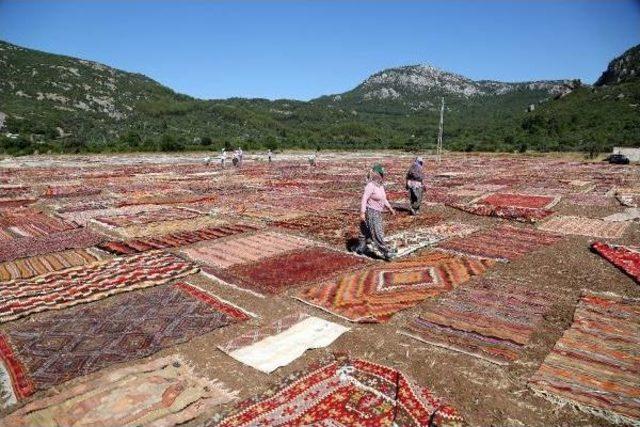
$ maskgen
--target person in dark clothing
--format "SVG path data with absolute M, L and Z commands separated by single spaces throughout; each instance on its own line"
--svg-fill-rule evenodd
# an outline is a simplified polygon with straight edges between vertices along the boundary
M 422 157 L 417 157 L 409 169 L 406 176 L 406 187 L 409 192 L 410 206 L 410 215 L 417 215 L 421 205 L 424 188 L 424 184 L 423 161 Z

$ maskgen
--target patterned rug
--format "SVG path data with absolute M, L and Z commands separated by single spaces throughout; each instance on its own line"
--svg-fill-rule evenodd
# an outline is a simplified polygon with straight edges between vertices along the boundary
M 0 282 L 21 279 L 26 279 L 61 270 L 72 267 L 80 266 L 92 263 L 107 258 L 108 254 L 100 250 L 93 248 L 77 249 L 57 252 L 0 263 Z
M 481 204 L 457 204 L 450 204 L 449 206 L 463 211 L 469 213 L 480 216 L 494 217 L 504 219 L 522 222 L 533 223 L 541 220 L 553 214 L 553 210 L 543 209 L 537 209 L 509 206 L 497 206 Z
M 236 265 L 224 271 L 213 274 L 226 282 L 256 291 L 260 293 L 277 294 L 291 288 L 327 279 L 345 271 L 366 265 L 369 261 L 365 258 L 320 247 L 312 247 L 260 260 L 253 263 Z
M 554 233 L 589 236 L 590 237 L 607 238 L 614 239 L 622 237 L 629 224 L 625 222 L 608 222 L 600 219 L 596 219 L 573 216 L 557 216 L 539 225 L 540 230 L 548 231 Z
M 309 366 L 306 370 L 295 373 L 264 394 L 241 402 L 220 420 L 210 422 L 207 427 L 287 426 L 292 427 L 315 426 L 333 427 L 362 426 L 373 427 L 396 426 L 410 427 L 429 426 L 451 427 L 464 425 L 464 421 L 457 411 L 426 388 L 417 385 L 398 370 L 359 359 L 336 358 L 335 360 L 318 362 Z
M 389 320 L 392 315 L 404 309 L 409 308 L 426 299 L 451 290 L 471 277 L 480 274 L 493 265 L 495 261 L 455 256 L 440 252 L 431 252 L 414 260 L 408 261 L 387 263 L 383 266 L 370 268 L 342 275 L 336 280 L 317 285 L 301 293 L 297 299 L 354 322 L 383 322 Z
M 162 207 L 164 208 L 138 212 L 134 214 L 127 214 L 104 217 L 96 217 L 94 220 L 113 227 L 124 227 L 136 225 L 175 220 L 182 220 L 195 218 L 201 215 L 200 213 L 174 207 Z
M 514 207 L 534 209 L 549 209 L 558 203 L 561 197 L 557 196 L 552 196 L 525 194 L 506 193 L 495 193 L 487 196 L 483 196 L 470 204 L 479 204 L 490 205 L 498 207 Z
M 185 261 L 171 254 L 158 251 L 153 251 L 137 255 L 99 261 L 89 265 L 71 268 L 26 280 L 17 280 L 4 283 L 0 289 L 0 323 L 12 320 L 42 311 L 57 310 L 74 305 L 102 299 L 108 296 L 137 289 L 159 285 L 195 273 L 199 270 L 194 264 Z
M 232 323 L 249 319 L 248 313 L 190 284 L 180 283 L 174 285 L 160 286 L 140 292 L 125 294 L 113 304 L 87 304 L 32 319 L 28 322 L 15 322 L 8 325 L 0 333 L 0 357 L 10 375 L 13 391 L 19 399 L 77 377 L 89 374 L 114 364 L 132 361 L 149 356 L 164 348 L 179 344 Z
M 101 193 L 102 189 L 96 188 L 88 187 L 84 185 L 64 185 L 62 186 L 48 186 L 41 196 L 45 198 L 52 198 L 75 197 L 83 196 L 94 195 Z
M 49 216 L 36 210 L 35 209 L 16 209 L 5 212 L 0 215 L 0 232 L 2 240 L 17 239 L 27 237 L 38 237 L 78 228 L 77 224 L 63 220 L 59 218 Z
M 430 227 L 402 232 L 388 237 L 387 240 L 392 247 L 396 248 L 397 252 L 397 257 L 405 256 L 418 250 L 425 247 L 430 246 L 444 239 L 458 236 L 462 236 L 470 234 L 478 230 L 477 226 L 454 222 L 450 222 L 440 224 Z
M 591 247 L 592 250 L 610 262 L 637 282 L 640 283 L 640 248 L 635 248 L 627 246 L 617 245 L 611 245 L 601 242 L 594 242 Z
M 449 240 L 438 245 L 438 249 L 454 253 L 504 261 L 512 261 L 528 253 L 535 251 L 559 241 L 561 237 L 536 230 L 520 227 L 515 227 L 507 225 L 502 225 L 489 230 L 481 231 L 466 237 Z
M 571 203 L 583 206 L 594 206 L 601 207 L 612 206 L 613 198 L 604 194 L 600 193 L 578 193 L 576 194 L 570 194 L 567 198 Z
M 463 286 L 439 299 L 438 303 L 408 323 L 401 333 L 427 343 L 461 352 L 501 365 L 505 365 L 519 358 L 539 323 L 556 297 L 545 292 L 534 289 L 531 285 L 499 283 L 494 281 L 482 280 L 468 286 Z
M 579 302 L 574 315 L 573 323 L 556 344 L 539 369 L 529 382 L 530 387 L 537 393 L 559 404 L 570 404 L 584 411 L 604 418 L 611 422 L 639 426 L 640 422 L 640 367 L 638 352 L 640 343 L 640 300 L 621 297 L 610 293 L 606 294 L 585 293 Z
M 233 358 L 256 369 L 269 374 L 280 367 L 287 365 L 302 355 L 306 350 L 319 348 L 328 346 L 341 335 L 349 330 L 347 327 L 302 313 L 294 313 L 278 320 L 265 327 L 253 330 L 224 344 L 218 348 Z
M 205 242 L 195 247 L 187 248 L 181 251 L 193 260 L 209 266 L 220 268 L 227 268 L 235 265 L 253 262 L 269 257 L 315 245 L 312 241 L 295 236 L 269 231 L 246 236 L 233 237 L 222 241 L 215 241 Z
M 251 231 L 258 230 L 255 226 L 239 224 L 240 225 L 232 225 L 216 227 L 209 227 L 193 231 L 184 231 L 175 233 L 171 233 L 148 238 L 142 238 L 124 241 L 113 241 L 105 242 L 97 247 L 113 253 L 122 255 L 138 253 L 155 249 L 159 249 L 170 248 L 189 245 L 206 240 L 214 240 L 219 238 Z
M 97 245 L 105 239 L 102 235 L 96 233 L 86 228 L 81 228 L 38 237 L 17 239 L 9 241 L 3 241 L 0 247 L 0 262 L 15 260 L 15 259 L 61 251 L 68 249 L 86 248 Z
M 235 398 L 235 393 L 229 392 L 220 382 L 208 380 L 197 376 L 189 366 L 178 356 L 174 355 L 118 369 L 109 373 L 98 373 L 84 378 L 70 387 L 64 387 L 53 395 L 31 402 L 3 419 L 4 424 L 16 427 L 39 426 L 61 427 L 74 426 L 125 426 L 142 425 L 171 426 L 184 423 L 205 413 L 215 406 L 230 402 Z

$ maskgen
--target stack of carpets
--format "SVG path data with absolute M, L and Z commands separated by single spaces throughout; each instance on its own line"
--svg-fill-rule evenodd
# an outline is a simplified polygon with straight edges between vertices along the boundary
M 481 280 L 469 286 L 461 287 L 439 299 L 436 304 L 408 323 L 401 333 L 430 344 L 464 353 L 501 365 L 505 365 L 519 358 L 546 312 L 557 297 L 524 284 L 502 283 L 485 280 Z
M 97 246 L 107 251 L 117 254 L 132 254 L 157 249 L 171 248 L 189 245 L 206 240 L 214 240 L 220 238 L 251 231 L 257 230 L 255 226 L 241 224 L 215 227 L 209 227 L 192 231 L 185 231 L 161 235 L 153 237 L 136 239 L 124 241 L 109 241 Z
M 560 339 L 529 382 L 529 386 L 537 393 L 559 404 L 570 404 L 584 411 L 604 418 L 610 422 L 640 426 L 640 365 L 638 351 L 640 347 L 640 300 L 622 297 L 609 293 L 604 294 L 586 293 L 581 298 L 575 312 L 573 323 Z
M 306 350 L 327 347 L 350 328 L 299 312 L 284 317 L 265 327 L 250 331 L 218 347 L 222 351 L 240 362 L 266 373 L 270 373 L 280 367 L 287 365 L 302 355 Z
M 48 186 L 40 197 L 51 198 L 76 197 L 100 194 L 102 190 L 98 188 L 94 188 L 88 187 L 84 185 L 64 185 L 60 186 Z
M 0 282 L 2 282 L 19 279 L 26 279 L 64 269 L 89 264 L 106 258 L 107 254 L 104 252 L 95 248 L 88 248 L 86 249 L 76 249 L 52 253 L 19 259 L 0 263 Z
M 70 386 L 64 385 L 55 394 L 33 401 L 4 418 L 2 423 L 16 427 L 41 426 L 59 427 L 78 426 L 109 426 L 142 425 L 168 426 L 182 424 L 208 412 L 211 408 L 232 401 L 236 394 L 229 391 L 219 381 L 212 381 L 198 376 L 177 354 L 151 361 L 120 368 L 110 372 L 101 372 L 85 377 Z
M 150 251 L 142 254 L 99 261 L 89 265 L 74 267 L 26 280 L 16 280 L 4 283 L 0 289 L 0 323 L 43 311 L 56 310 L 74 305 L 102 299 L 108 296 L 137 289 L 163 284 L 181 277 L 195 273 L 199 270 L 194 264 L 185 261 L 171 254 L 158 251 Z
M 183 253 L 192 259 L 208 266 L 220 268 L 227 268 L 237 265 L 257 261 L 268 257 L 306 248 L 315 245 L 312 241 L 299 237 L 268 231 L 244 236 L 235 236 L 219 241 L 208 241 L 193 247 L 182 249 Z
M 640 283 L 640 248 L 636 248 L 620 245 L 612 245 L 602 242 L 596 242 L 592 244 L 591 249 L 603 257 L 625 273 L 639 283 Z
M 333 360 L 318 362 L 309 366 L 306 370 L 295 373 L 266 393 L 244 401 L 224 415 L 222 419 L 211 421 L 206 427 L 293 426 L 364 426 L 377 427 L 392 426 L 415 427 L 430 426 L 451 427 L 464 425 L 464 419 L 442 399 L 434 395 L 429 389 L 419 386 L 398 370 L 359 359 L 349 359 L 340 357 Z
M 368 263 L 367 259 L 350 254 L 319 247 L 311 247 L 270 257 L 252 262 L 235 265 L 225 270 L 214 273 L 216 277 L 226 282 L 262 293 L 277 294 L 291 288 L 327 279 L 345 271 L 360 267 Z
M 591 237 L 615 239 L 622 237 L 629 224 L 626 222 L 611 222 L 597 219 L 573 216 L 557 216 L 541 224 L 538 229 L 555 233 L 587 236 Z
M 428 298 L 450 291 L 473 276 L 482 274 L 493 265 L 494 261 L 455 256 L 439 252 L 431 252 L 410 261 L 394 262 L 341 275 L 337 279 L 311 287 L 297 296 L 299 300 L 354 322 L 383 322 L 389 320 L 393 314 L 411 307 Z
M 93 218 L 97 221 L 104 224 L 115 227 L 125 227 L 135 225 L 146 224 L 156 222 L 191 219 L 196 218 L 202 214 L 188 210 L 174 207 L 164 207 L 159 209 L 138 212 L 134 214 L 127 214 L 104 217 L 99 217 Z
M 160 286 L 137 293 L 130 293 L 122 296 L 111 304 L 86 304 L 43 316 L 34 317 L 28 321 L 9 323 L 0 333 L 0 370 L 9 374 L 0 385 L 11 384 L 11 391 L 18 400 L 25 398 L 40 390 L 45 390 L 69 380 L 92 373 L 117 363 L 124 363 L 147 357 L 165 348 L 177 345 L 230 324 L 250 319 L 251 314 L 195 286 L 183 282 L 174 285 Z
M 515 227 L 507 225 L 502 225 L 489 230 L 482 231 L 465 237 L 449 240 L 438 245 L 439 250 L 470 256 L 493 259 L 508 262 L 516 259 L 526 254 L 558 242 L 561 238 L 555 235 L 522 227 Z
M 71 230 L 38 237 L 29 237 L 7 241 L 3 241 L 0 247 L 0 262 L 13 260 L 26 257 L 54 252 L 62 251 L 68 249 L 85 248 L 95 246 L 104 240 L 104 237 L 86 228 L 79 228 Z

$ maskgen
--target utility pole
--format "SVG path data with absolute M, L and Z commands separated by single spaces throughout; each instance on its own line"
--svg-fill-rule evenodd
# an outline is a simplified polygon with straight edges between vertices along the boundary
M 444 110 L 445 104 L 444 97 L 442 97 L 441 102 L 440 118 L 439 125 L 437 144 L 437 151 L 436 149 L 437 161 L 440 162 L 441 160 L 442 153 L 443 149 L 442 147 L 443 137 L 443 126 Z

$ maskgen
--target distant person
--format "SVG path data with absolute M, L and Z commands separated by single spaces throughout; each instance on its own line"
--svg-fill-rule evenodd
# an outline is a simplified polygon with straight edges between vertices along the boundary
M 317 154 L 315 151 L 308 159 L 308 160 L 310 167 L 314 167 L 316 166 Z
M 395 211 L 387 199 L 385 190 L 383 186 L 385 171 L 381 164 L 375 164 L 372 168 L 370 174 L 370 178 L 365 187 L 361 201 L 360 217 L 361 221 L 361 235 L 357 246 L 351 250 L 359 254 L 364 254 L 369 250 L 375 255 L 389 261 L 395 254 L 394 250 L 385 242 L 382 216 L 385 206 L 395 216 Z
M 220 158 L 221 166 L 224 170 L 225 167 L 225 163 L 227 154 L 226 153 L 225 148 L 222 148 L 221 154 Z
M 237 153 L 238 159 L 238 167 L 241 167 L 243 162 L 243 152 L 241 147 L 238 147 Z
M 267 153 L 268 161 L 269 164 L 273 163 L 272 162 L 272 152 L 270 148 Z
M 212 160 L 210 156 L 209 156 L 204 159 L 204 162 L 207 167 L 208 166 L 210 165 Z
M 409 169 L 406 175 L 406 188 L 409 192 L 410 212 L 411 215 L 416 215 L 420 209 L 423 195 L 424 187 L 423 180 L 424 182 L 423 161 L 422 157 L 417 157 Z

